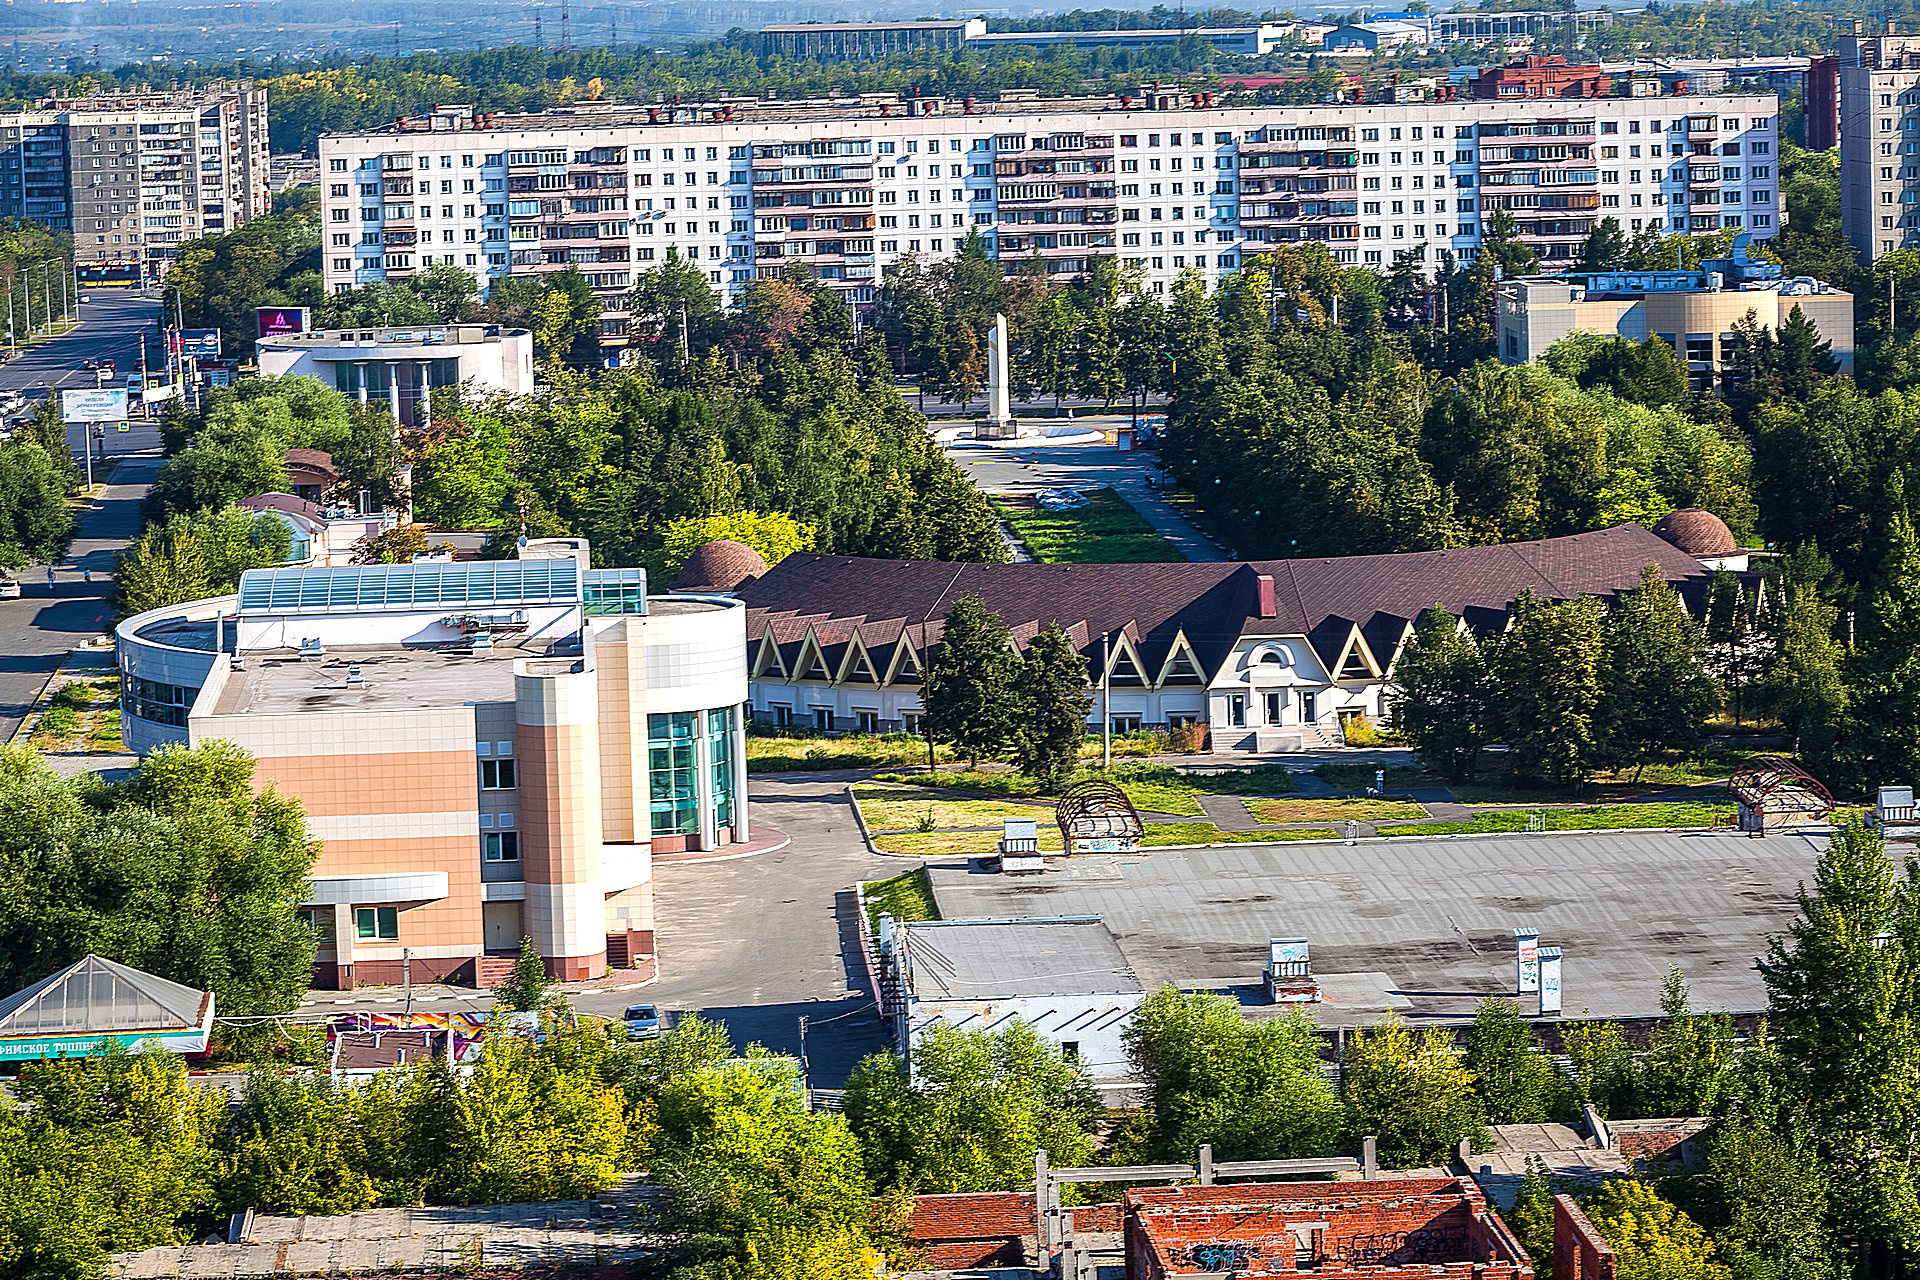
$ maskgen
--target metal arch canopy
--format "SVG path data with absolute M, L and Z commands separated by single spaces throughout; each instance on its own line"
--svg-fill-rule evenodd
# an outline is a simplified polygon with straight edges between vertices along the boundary
M 1104 779 L 1088 779 L 1067 789 L 1056 804 L 1056 818 L 1067 853 L 1092 852 L 1130 852 L 1137 848 L 1144 831 L 1144 825 L 1130 799 L 1120 787 Z

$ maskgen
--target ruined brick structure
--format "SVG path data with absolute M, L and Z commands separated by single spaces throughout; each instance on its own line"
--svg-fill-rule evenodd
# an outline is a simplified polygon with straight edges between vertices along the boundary
M 1554 1199 L 1554 1280 L 1616 1280 L 1616 1259 L 1613 1251 L 1572 1198 L 1566 1195 L 1556 1195 Z

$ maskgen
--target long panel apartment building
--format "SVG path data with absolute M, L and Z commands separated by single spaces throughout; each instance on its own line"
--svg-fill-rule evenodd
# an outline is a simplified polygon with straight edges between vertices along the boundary
M 178 254 L 179 245 L 198 236 L 228 231 L 270 211 L 267 99 L 265 88 L 241 83 L 214 85 L 202 90 L 47 100 L 26 111 L 0 113 L 0 216 L 26 219 L 73 235 L 76 267 L 83 282 L 135 282 L 157 278 Z
M 444 261 L 486 277 L 580 269 L 604 301 L 606 342 L 620 346 L 628 327 L 620 302 L 636 272 L 659 266 L 674 249 L 728 297 L 797 263 L 856 303 L 870 300 L 885 265 L 903 256 L 930 261 L 951 255 L 976 227 L 1002 262 L 1038 261 L 1050 275 L 1078 275 L 1096 255 L 1137 264 L 1150 290 L 1163 293 L 1188 269 L 1212 283 L 1270 245 L 1320 240 L 1341 263 L 1389 269 L 1397 252 L 1425 245 L 1430 266 L 1443 249 L 1470 261 L 1491 213 L 1505 209 L 1548 266 L 1572 264 L 1596 220 L 1613 215 L 1629 234 L 1644 227 L 1706 234 L 1731 226 L 1768 240 L 1785 220 L 1777 196 L 1776 98 L 1770 94 L 1453 101 L 1307 106 L 1215 105 L 1208 96 L 1151 92 L 1142 97 L 1047 99 L 1008 93 L 999 102 L 886 98 L 642 107 L 600 104 L 508 117 L 449 107 L 385 131 L 325 136 L 321 142 L 325 282 L 330 289 L 405 277 Z

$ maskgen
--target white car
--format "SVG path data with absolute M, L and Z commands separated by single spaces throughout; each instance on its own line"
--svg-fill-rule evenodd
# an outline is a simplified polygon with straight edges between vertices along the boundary
M 22 586 L 18 580 L 9 577 L 0 579 L 0 599 L 17 599 L 22 597 Z
M 627 1007 L 623 1016 L 628 1039 L 644 1039 L 658 1037 L 662 1031 L 660 1012 L 657 1006 L 650 1004 L 640 1004 Z

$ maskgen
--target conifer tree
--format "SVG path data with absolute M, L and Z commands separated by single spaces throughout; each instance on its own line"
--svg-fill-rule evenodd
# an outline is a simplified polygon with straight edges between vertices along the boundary
M 1011 727 L 1013 678 L 1018 664 L 1007 628 L 999 615 L 988 610 L 978 597 L 970 596 L 958 600 L 948 612 L 940 640 L 927 659 L 923 688 L 925 729 L 930 745 L 937 741 L 950 743 L 975 766 L 983 758 L 995 758 L 1004 747 Z
M 1013 679 L 1014 711 L 1010 727 L 1011 754 L 1017 769 L 1049 787 L 1074 768 L 1079 746 L 1086 734 L 1087 716 L 1092 704 L 1088 689 L 1087 665 L 1059 624 L 1051 623 L 1032 639 Z

